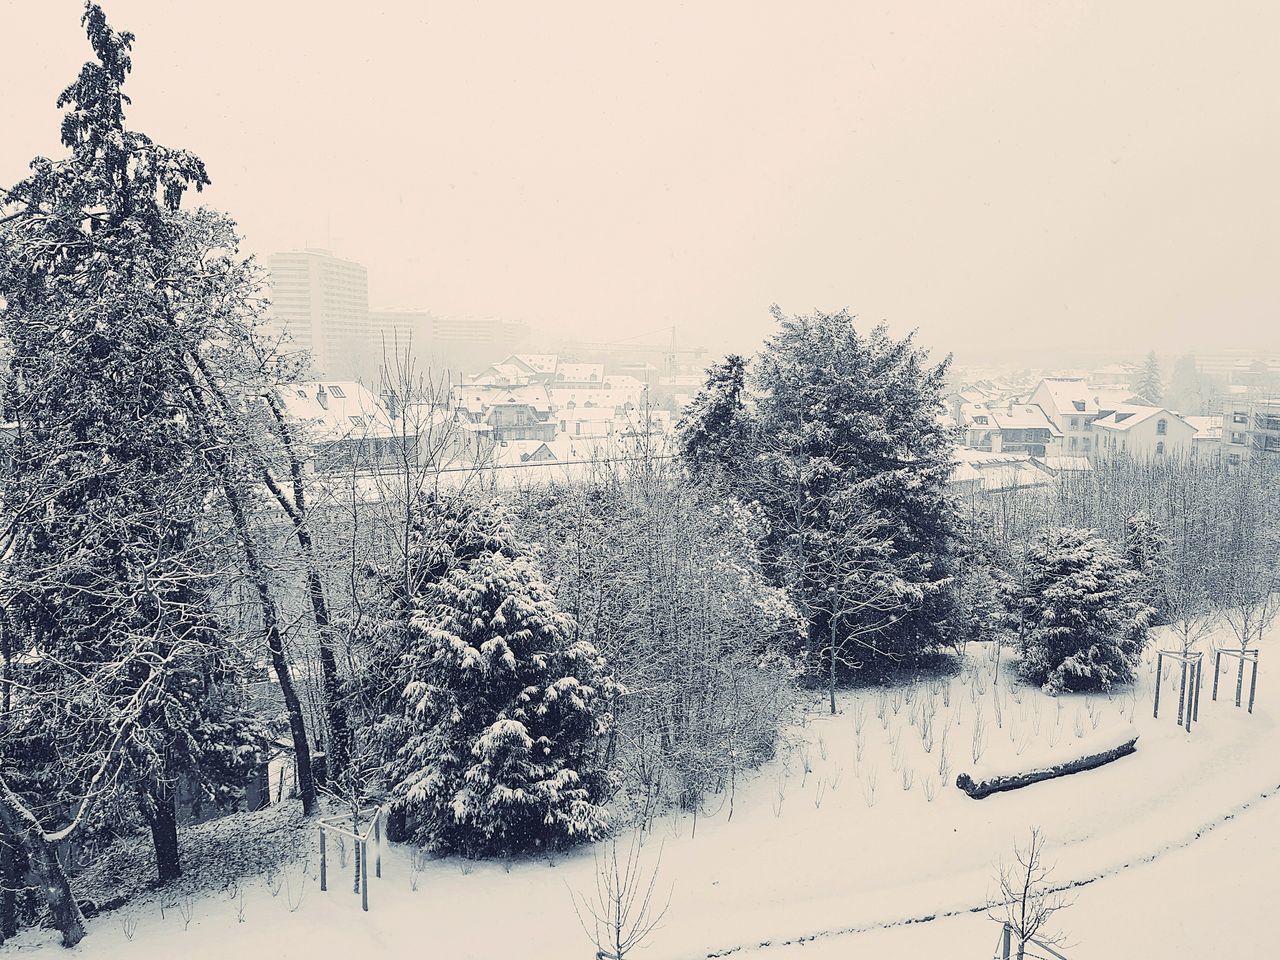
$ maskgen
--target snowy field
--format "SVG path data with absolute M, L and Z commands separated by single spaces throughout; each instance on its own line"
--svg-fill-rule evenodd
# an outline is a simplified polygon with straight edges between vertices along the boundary
M 997 925 L 972 909 L 986 903 L 995 864 L 1035 825 L 1045 833 L 1058 882 L 1087 882 L 1061 924 L 1079 946 L 1070 957 L 1247 955 L 1250 950 L 1217 949 L 1229 934 L 1239 946 L 1263 943 L 1268 914 L 1280 882 L 1262 875 L 1280 852 L 1280 800 L 1264 799 L 1280 785 L 1280 746 L 1265 644 L 1257 710 L 1251 715 L 1233 705 L 1235 675 L 1225 665 L 1218 703 L 1209 700 L 1210 672 L 1200 702 L 1200 721 L 1189 735 L 1176 725 L 1177 674 L 1166 679 L 1159 720 L 1151 718 L 1154 662 L 1150 657 L 1136 689 L 1118 694 L 1051 698 L 1017 683 L 1004 662 L 997 685 L 991 649 L 971 646 L 951 677 L 933 677 L 895 688 L 844 693 L 833 718 L 820 699 L 776 760 L 739 783 L 735 797 L 711 797 L 704 815 L 663 821 L 645 848 L 651 863 L 661 845 L 661 888 L 673 887 L 668 915 L 637 958 L 669 960 L 720 955 L 774 957 L 990 957 Z M 593 886 L 593 851 L 513 864 L 421 859 L 402 846 L 383 852 L 383 878 L 370 880 L 370 913 L 362 914 L 347 871 L 331 869 L 329 892 L 319 892 L 315 839 L 282 876 L 178 905 L 142 900 L 89 923 L 90 935 L 75 952 L 86 956 L 285 957 L 426 955 L 453 958 L 589 958 L 594 954 L 577 922 L 569 893 Z M 954 786 L 957 773 L 1021 769 L 1110 747 L 1133 728 L 1140 736 L 1136 753 L 1098 769 L 974 801 Z M 28 932 L 14 945 L 23 955 L 64 956 L 52 935 Z M 935 916 L 929 923 L 893 926 Z

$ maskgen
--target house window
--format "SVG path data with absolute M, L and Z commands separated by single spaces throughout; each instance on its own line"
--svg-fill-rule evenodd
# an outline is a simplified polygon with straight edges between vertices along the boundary
M 336 385 L 330 384 L 329 387 L 329 391 L 333 396 L 341 399 L 345 399 L 345 394 L 342 388 Z
M 1165 444 L 1162 440 L 1161 442 L 1157 442 L 1155 451 L 1157 455 L 1164 455 L 1165 451 Z
M 1231 436 L 1231 443 L 1243 445 L 1248 441 L 1245 433 L 1232 431 Z
M 1078 443 L 1078 439 L 1072 435 L 1069 440 L 1069 447 L 1073 450 L 1077 448 Z
M 1242 425 L 1247 424 L 1248 420 L 1246 412 L 1233 412 L 1232 419 L 1232 423 Z
M 1156 431 L 1157 435 L 1167 435 L 1168 420 L 1161 418 L 1157 423 L 1157 427 Z M 1159 448 L 1158 452 L 1163 452 L 1163 450 Z M 1158 447 L 1162 448 L 1162 443 Z
M 296 391 L 298 398 L 302 399 L 306 399 L 307 395 L 305 391 L 301 389 L 299 389 Z
M 1090 449 L 1090 438 L 1087 437 L 1082 440 L 1083 449 L 1087 451 Z
M 1079 418 L 1075 417 L 1071 417 L 1070 424 L 1072 429 L 1079 429 Z
M 1228 455 L 1228 460 L 1229 464 L 1235 466 L 1240 464 L 1241 460 L 1240 454 L 1232 453 Z

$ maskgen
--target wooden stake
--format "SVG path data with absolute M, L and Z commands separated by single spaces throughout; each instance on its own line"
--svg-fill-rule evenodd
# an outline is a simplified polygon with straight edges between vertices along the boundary
M 1213 682 L 1211 699 L 1215 701 L 1217 700 L 1221 662 L 1222 650 L 1215 651 L 1215 674 Z
M 1182 658 L 1181 664 L 1177 724 L 1182 727 L 1184 720 L 1184 712 L 1186 715 L 1186 727 L 1189 733 L 1190 725 L 1188 694 L 1188 662 Z
M 381 854 L 382 850 L 381 825 L 382 809 L 375 811 L 374 818 L 375 860 L 375 876 L 381 879 Z
M 1198 711 L 1202 681 L 1203 663 L 1203 654 L 1197 660 L 1195 666 L 1195 679 L 1194 694 L 1193 719 L 1198 723 Z
M 1186 690 L 1185 717 L 1185 731 L 1190 734 L 1192 721 L 1191 698 L 1191 689 Z M 1180 704 L 1181 707 L 1181 699 Z
M 1157 672 L 1155 680 L 1155 689 L 1153 718 L 1158 718 L 1158 711 L 1160 699 L 1163 654 L 1157 651 Z
M 361 875 L 362 907 L 363 911 L 368 912 L 368 874 L 367 851 L 367 841 L 361 841 L 360 845 L 361 853 Z
M 326 851 L 326 833 L 323 825 L 320 829 L 320 889 L 322 892 L 327 890 L 327 874 Z
M 1248 712 L 1252 714 L 1254 706 L 1258 669 L 1258 656 L 1256 650 L 1253 659 L 1249 697 Z

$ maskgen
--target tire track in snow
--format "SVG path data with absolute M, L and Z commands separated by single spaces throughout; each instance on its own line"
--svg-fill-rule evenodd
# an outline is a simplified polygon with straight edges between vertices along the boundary
M 955 908 L 930 914 L 828 929 L 780 940 L 767 940 L 723 948 L 700 955 L 705 960 L 714 960 L 747 951 L 762 951 L 770 948 L 800 945 L 822 939 L 849 936 L 931 922 L 938 920 L 986 911 L 990 905 L 985 902 L 979 905 Z M 1202 825 L 1180 839 L 1168 842 L 1149 854 L 1082 879 L 1073 880 L 1053 886 L 1049 892 L 1060 892 L 1080 888 L 1119 874 L 1125 870 L 1153 863 L 1169 853 L 1184 849 L 1221 826 L 1232 821 L 1264 800 L 1280 795 L 1280 783 L 1255 797 L 1237 805 L 1223 816 Z

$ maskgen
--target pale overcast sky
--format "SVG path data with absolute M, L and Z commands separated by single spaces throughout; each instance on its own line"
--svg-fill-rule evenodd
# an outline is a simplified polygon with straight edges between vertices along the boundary
M 1140 352 L 1244 344 L 1280 346 L 1280 56 L 1280 4 L 1177 0 L 770 3 L 500 3 L 261 0 L 104 0 L 114 26 L 137 33 L 130 121 L 156 139 L 200 153 L 215 182 L 205 200 L 234 214 L 256 253 L 313 244 L 366 263 L 373 306 L 414 305 L 444 313 L 504 315 L 555 332 L 613 340 L 677 324 L 682 342 L 748 349 L 770 328 L 770 302 L 790 311 L 848 306 L 867 320 L 886 318 L 939 350 L 1036 349 L 1055 344 Z M 0 182 L 17 180 L 33 154 L 58 152 L 55 97 L 88 54 L 77 0 L 0 0 Z

